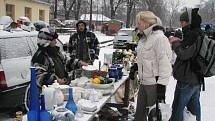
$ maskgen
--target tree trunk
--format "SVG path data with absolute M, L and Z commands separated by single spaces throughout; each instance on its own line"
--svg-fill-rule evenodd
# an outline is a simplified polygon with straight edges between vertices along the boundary
M 107 16 L 108 15 L 107 11 L 108 13 L 107 9 L 106 0 L 104 0 L 104 7 L 103 14 Z
M 69 18 L 70 12 L 71 11 L 66 11 L 65 14 L 65 20 L 69 20 L 70 16 Z
M 58 18 L 57 17 L 57 8 L 58 0 L 55 0 L 54 11 L 54 19 Z
M 81 0 L 78 0 L 76 7 L 75 20 L 79 20 L 79 15 L 80 11 L 79 13 L 81 6 Z
M 126 28 L 129 28 L 130 26 L 131 13 L 133 5 L 133 1 L 131 0 L 127 0 L 127 15 L 126 24 Z
M 114 0 L 110 0 L 111 13 L 111 19 L 114 19 L 115 17 L 114 6 L 113 1 L 114 3 Z
M 89 28 L 91 31 L 92 21 L 92 0 L 90 0 L 90 15 Z

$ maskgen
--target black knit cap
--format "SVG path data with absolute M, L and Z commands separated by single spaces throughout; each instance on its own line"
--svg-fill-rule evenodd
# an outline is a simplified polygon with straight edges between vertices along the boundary
M 76 23 L 76 28 L 78 28 L 78 25 L 81 23 L 83 23 L 86 29 L 87 24 L 86 26 L 86 22 L 85 22 L 81 20 Z

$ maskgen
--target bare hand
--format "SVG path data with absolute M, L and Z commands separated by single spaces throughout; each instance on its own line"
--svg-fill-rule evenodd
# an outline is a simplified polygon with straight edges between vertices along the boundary
M 61 85 L 63 85 L 67 82 L 63 79 L 58 79 L 57 82 Z
M 169 41 L 171 44 L 175 42 L 180 41 L 180 38 L 174 37 L 175 36 L 170 36 L 169 39 Z
M 88 63 L 85 62 L 81 60 L 79 62 L 81 66 L 88 66 Z

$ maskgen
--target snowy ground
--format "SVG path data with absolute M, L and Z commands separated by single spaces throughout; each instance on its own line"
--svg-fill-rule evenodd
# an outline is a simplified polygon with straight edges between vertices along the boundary
M 102 32 L 95 31 L 97 32 L 94 32 L 99 42 L 102 43 L 101 46 L 108 45 L 109 41 L 108 43 L 107 41 L 113 40 L 114 36 L 105 36 L 107 35 L 100 33 Z M 64 44 L 69 42 L 70 34 L 59 34 L 59 38 Z M 105 43 L 106 42 L 107 42 L 107 43 Z
M 201 94 L 200 99 L 202 115 L 202 121 L 215 121 L 215 114 L 214 116 L 215 108 L 215 98 L 214 94 L 215 90 L 215 75 L 214 77 L 206 78 L 205 81 L 205 91 L 202 91 Z M 173 98 L 174 98 L 174 94 L 176 82 L 176 80 L 171 77 L 171 78 L 168 85 L 166 95 L 166 103 L 171 104 L 172 104 Z M 102 63 L 104 60 L 104 53 L 111 53 L 115 50 L 111 48 L 113 47 L 111 46 L 107 46 L 109 47 L 101 48 L 99 58 L 101 61 Z M 102 35 L 99 39 L 99 41 L 105 40 L 105 39 L 109 37 L 103 36 L 102 38 Z
M 208 78 L 205 81 L 206 91 L 202 91 L 201 94 L 202 117 L 202 121 L 215 121 L 215 115 L 213 114 L 215 111 L 215 98 L 214 94 L 215 90 L 215 75 L 214 77 Z M 106 46 L 109 45 L 113 42 L 111 42 L 105 43 L 102 42 L 111 40 L 115 37 L 111 36 L 106 36 L 98 32 L 95 32 L 98 39 L 100 43 L 103 43 L 99 46 L 105 46 L 107 47 L 102 47 L 100 51 L 99 59 L 99 61 L 100 59 L 102 64 L 104 60 L 104 53 L 109 54 L 113 52 L 115 50 L 111 48 L 113 47 L 111 46 Z M 171 77 L 169 84 L 167 88 L 166 98 L 166 102 L 169 104 L 172 104 L 174 93 L 175 88 L 176 80 L 175 80 Z M 59 38 L 64 43 L 68 42 L 69 40 L 70 35 L 60 35 Z M 2 120 L 5 121 L 12 121 L 10 120 Z M 0 120 L 2 121 L 1 118 L 2 118 L 0 115 Z
M 201 105 L 202 117 L 202 121 L 215 121 L 215 115 L 213 114 L 215 111 L 215 98 L 214 94 L 215 90 L 215 75 L 214 77 L 208 78 L 206 78 L 205 83 L 206 90 L 201 92 Z M 112 42 L 105 43 L 104 44 L 103 42 L 111 40 L 115 37 L 111 36 L 104 36 L 106 35 L 99 33 L 101 32 L 95 32 L 96 35 L 100 43 L 103 43 L 103 44 L 99 45 L 102 47 L 100 51 L 99 59 L 103 64 L 104 58 L 104 53 L 111 53 L 115 50 L 111 48 L 113 47 L 112 46 L 108 46 L 112 44 Z M 167 88 L 166 97 L 166 101 L 168 104 L 172 104 L 176 82 L 177 81 L 173 79 L 173 77 L 170 78 L 169 84 Z M 61 40 L 68 41 L 69 39 L 69 35 L 63 35 L 58 37 L 63 39 Z

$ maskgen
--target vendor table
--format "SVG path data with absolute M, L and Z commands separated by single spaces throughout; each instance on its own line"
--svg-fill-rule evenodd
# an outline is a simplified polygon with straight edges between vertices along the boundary
M 75 121 L 91 121 L 95 116 L 102 108 L 105 104 L 112 105 L 110 106 L 117 107 L 126 107 L 128 106 L 129 98 L 128 99 L 129 93 L 129 80 L 128 75 L 124 75 L 121 79 L 116 82 L 115 82 L 113 86 L 114 86 L 112 93 L 108 95 L 104 96 L 97 102 L 95 102 L 97 106 L 97 110 L 89 114 L 84 113 L 82 117 L 78 118 L 79 117 L 74 118 L 77 120 Z M 116 92 L 122 84 L 124 84 L 125 82 L 125 89 L 124 98 L 125 96 L 123 104 L 117 104 L 107 103 L 109 102 L 111 98 Z M 23 117 L 23 121 L 27 121 L 27 117 L 25 114 Z
M 79 118 L 76 118 L 76 121 L 91 121 L 96 114 L 100 111 L 105 104 L 109 102 L 110 98 L 114 95 L 121 85 L 125 83 L 126 84 L 125 87 L 126 87 L 125 89 L 125 93 L 124 98 L 125 96 L 124 103 L 123 102 L 122 106 L 128 106 L 128 102 L 129 88 L 128 89 L 129 85 L 129 81 L 128 76 L 123 76 L 122 79 L 121 79 L 114 83 L 114 88 L 111 94 L 104 96 L 97 102 L 95 102 L 97 106 L 97 110 L 91 114 L 84 114 L 83 117 Z M 116 107 L 113 103 L 112 105 L 115 107 Z

